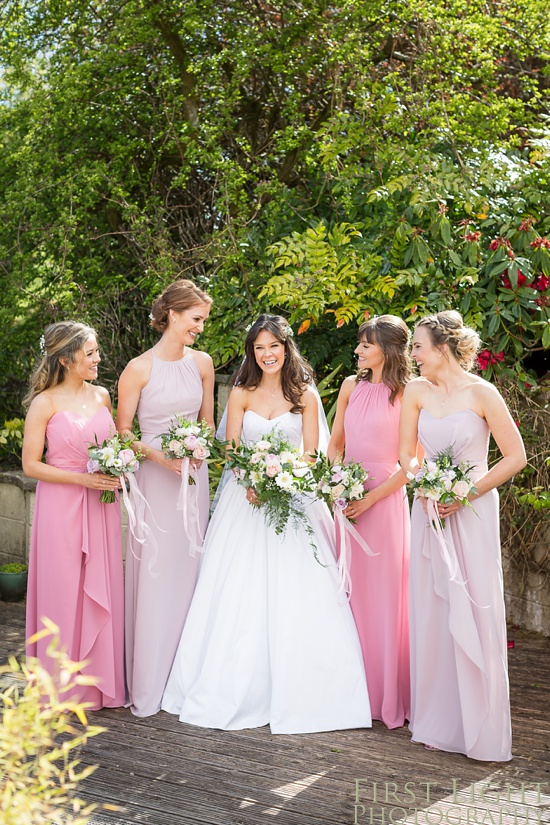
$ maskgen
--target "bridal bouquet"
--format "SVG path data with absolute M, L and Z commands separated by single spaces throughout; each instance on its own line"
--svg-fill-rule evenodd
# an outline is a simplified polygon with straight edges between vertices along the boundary
M 134 473 L 139 469 L 140 463 L 144 458 L 143 453 L 137 453 L 130 447 L 137 438 L 131 434 L 124 437 L 117 433 L 110 438 L 104 440 L 100 446 L 96 441 L 88 446 L 88 454 L 87 471 L 91 473 L 100 472 L 106 475 L 118 477 Z M 106 490 L 101 493 L 100 502 L 105 503 L 113 503 L 116 499 L 115 490 Z
M 337 462 L 331 462 L 325 454 L 316 454 L 317 461 L 312 467 L 312 472 L 317 484 L 316 493 L 318 497 L 325 501 L 331 510 L 338 508 L 343 511 L 348 505 L 350 501 L 356 501 L 362 499 L 366 491 L 363 484 L 370 478 L 368 471 L 358 462 L 351 460 L 345 463 Z
M 161 447 L 166 457 L 173 459 L 186 459 L 204 460 L 211 456 L 214 442 L 214 435 L 205 420 L 199 422 L 187 419 L 182 413 L 177 413 L 174 422 L 167 433 L 161 434 Z M 189 479 L 189 484 L 195 484 L 192 475 Z
M 469 474 L 475 465 L 465 462 L 455 463 L 452 446 L 445 450 L 441 451 L 432 459 L 424 459 L 419 471 L 415 474 L 408 472 L 407 476 L 411 483 L 411 488 L 416 496 L 425 497 L 433 501 L 447 504 L 457 500 L 464 506 L 471 506 L 468 495 L 476 492 L 476 487 Z M 445 526 L 444 519 L 441 519 L 441 527 Z
M 312 530 L 299 497 L 303 493 L 315 491 L 315 482 L 309 462 L 303 460 L 299 451 L 275 430 L 252 445 L 241 444 L 229 452 L 228 466 L 234 470 L 238 484 L 246 488 L 254 488 L 258 502 L 253 505 L 262 508 L 267 523 L 274 528 L 277 534 L 284 534 L 289 520 L 297 527 L 300 523 L 311 537 Z

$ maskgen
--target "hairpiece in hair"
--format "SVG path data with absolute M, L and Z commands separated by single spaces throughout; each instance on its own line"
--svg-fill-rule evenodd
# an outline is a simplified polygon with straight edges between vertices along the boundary
M 45 337 L 42 333 L 39 340 L 39 344 L 40 352 L 45 355 L 46 350 L 45 341 Z

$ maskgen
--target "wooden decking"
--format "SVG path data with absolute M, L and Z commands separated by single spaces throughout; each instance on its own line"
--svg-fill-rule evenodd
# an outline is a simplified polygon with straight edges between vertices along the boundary
M 514 760 L 505 764 L 476 762 L 459 755 L 431 752 L 411 743 L 407 729 L 389 731 L 377 721 L 370 731 L 350 731 L 297 736 L 272 736 L 267 728 L 236 732 L 223 732 L 193 728 L 162 712 L 148 719 L 136 719 L 125 709 L 97 712 L 92 720 L 108 728 L 108 732 L 90 740 L 83 754 L 84 762 L 100 766 L 82 787 L 85 798 L 119 807 L 118 811 L 98 808 L 92 825 L 125 825 L 130 822 L 151 825 L 245 825 L 270 822 L 279 825 L 391 825 L 397 821 L 417 825 L 527 825 L 550 821 L 550 640 L 515 629 L 509 632 L 516 645 L 509 653 L 514 736 Z M 24 635 L 24 606 L 0 603 L 0 661 L 4 662 L 8 653 L 21 653 Z M 356 779 L 361 781 L 356 801 Z

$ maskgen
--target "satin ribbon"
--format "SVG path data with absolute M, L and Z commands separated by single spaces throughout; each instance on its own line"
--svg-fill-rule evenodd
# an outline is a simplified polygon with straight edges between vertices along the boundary
M 129 495 L 124 480 L 121 486 L 123 499 L 128 515 L 128 527 L 135 541 L 143 546 L 147 541 L 152 549 L 153 555 L 148 564 L 148 572 L 153 577 L 159 576 L 153 569 L 157 560 L 159 550 L 156 538 L 144 518 L 145 510 L 148 509 L 153 523 L 159 532 L 167 532 L 157 525 L 149 504 L 139 489 L 138 484 L 133 474 L 126 474 L 123 478 L 128 481 L 130 489 Z M 141 560 L 131 548 L 132 555 L 139 561 Z
M 189 457 L 182 459 L 182 479 L 177 504 L 177 509 L 182 511 L 184 532 L 190 543 L 189 550 L 190 556 L 195 557 L 197 552 L 203 552 L 204 537 L 200 529 L 199 514 L 199 476 L 196 470 L 191 466 Z M 194 480 L 194 484 L 190 484 L 189 476 Z
M 339 585 L 338 592 L 346 592 L 348 599 L 351 597 L 352 587 L 352 582 L 350 572 L 351 538 L 353 538 L 366 555 L 373 557 L 379 555 L 372 550 L 351 522 L 345 517 L 341 508 L 333 504 L 333 511 L 335 516 L 335 520 L 339 528 L 339 553 L 338 558 L 339 580 Z
M 427 498 L 427 513 L 431 528 L 434 532 L 437 538 L 443 561 L 450 573 L 450 582 L 454 582 L 464 589 L 468 598 L 475 606 L 486 610 L 490 605 L 481 606 L 474 601 L 466 588 L 467 580 L 462 580 L 457 578 L 459 570 L 459 564 L 454 543 L 451 537 L 450 546 L 446 539 L 441 519 L 439 515 L 436 502 L 432 499 Z

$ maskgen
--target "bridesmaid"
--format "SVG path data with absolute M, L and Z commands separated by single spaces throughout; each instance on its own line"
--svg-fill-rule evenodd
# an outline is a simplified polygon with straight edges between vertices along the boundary
M 78 695 L 73 694 L 72 699 L 89 703 L 92 709 L 123 706 L 125 696 L 123 646 L 123 578 L 120 503 L 100 504 L 100 491 L 119 489 L 120 479 L 98 473 L 91 474 L 86 471 L 89 444 L 97 438 L 100 442 L 115 434 L 110 398 L 106 390 L 91 383 L 97 379 L 100 357 L 94 329 L 72 320 L 51 324 L 44 333 L 45 354 L 31 380 L 30 389 L 25 402 L 30 405 L 26 419 L 23 449 L 23 469 L 26 475 L 38 480 L 31 538 L 27 602 L 26 633 L 27 639 L 41 629 L 41 617 L 47 617 L 59 627 L 60 644 L 74 661 L 88 661 L 80 673 L 97 679 L 96 686 L 82 685 Z M 50 639 L 46 638 L 27 645 L 27 655 L 36 657 L 51 672 L 55 663 L 46 655 Z M 46 460 L 41 461 L 46 445 Z
M 411 729 L 413 741 L 424 743 L 427 749 L 462 753 L 477 760 L 506 761 L 512 758 L 506 632 L 500 545 L 497 488 L 527 464 L 522 440 L 502 397 L 493 385 L 471 373 L 479 343 L 477 332 L 464 326 L 459 312 L 445 311 L 422 319 L 415 328 L 412 355 L 422 376 L 408 383 L 404 394 L 400 431 L 400 462 L 405 471 L 415 474 L 419 465 L 415 454 L 419 438 L 428 459 L 452 446 L 455 462 L 465 461 L 475 465 L 471 473 L 478 491 L 470 497 L 474 507 L 463 507 L 458 503 L 437 506 L 444 521 L 444 547 L 428 521 L 424 499 L 415 500 L 412 516 L 410 610 L 411 634 Z M 503 457 L 488 470 L 487 453 L 491 432 Z M 458 573 L 452 576 L 452 569 L 458 566 Z
M 396 316 L 383 315 L 362 324 L 358 332 L 359 343 L 355 351 L 358 357 L 358 373 L 344 380 L 341 388 L 328 453 L 331 460 L 342 456 L 360 462 L 374 478 L 367 483 L 368 491 L 361 501 L 350 504 L 343 514 L 357 521 L 356 528 L 377 556 L 367 556 L 352 538 L 351 575 L 352 585 L 350 603 L 360 638 L 373 719 L 381 720 L 389 728 L 401 727 L 410 715 L 408 605 L 409 545 L 410 529 L 408 504 L 404 488 L 406 477 L 398 465 L 398 430 L 403 390 L 411 375 L 408 352 L 409 332 L 404 322 Z
M 131 432 L 136 412 L 141 432 L 141 441 L 136 444 L 146 456 L 138 475 L 139 488 L 150 507 L 142 515 L 155 540 L 140 544 L 129 532 L 126 557 L 126 671 L 131 711 L 141 717 L 155 714 L 158 710 L 194 590 L 198 573 L 199 556 L 190 554 L 190 543 L 184 532 L 182 512 L 176 508 L 181 486 L 182 460 L 167 459 L 160 448 L 160 435 L 168 430 L 176 413 L 182 413 L 188 418 L 206 421 L 214 429 L 213 410 L 214 371 L 211 356 L 193 348 L 196 336 L 202 332 L 210 311 L 211 298 L 190 281 L 181 279 L 171 284 L 153 304 L 151 325 L 163 335 L 155 346 L 129 362 L 119 380 L 117 426 L 121 433 Z M 204 533 L 208 517 L 209 498 L 207 466 L 194 462 L 199 468 L 199 520 Z

